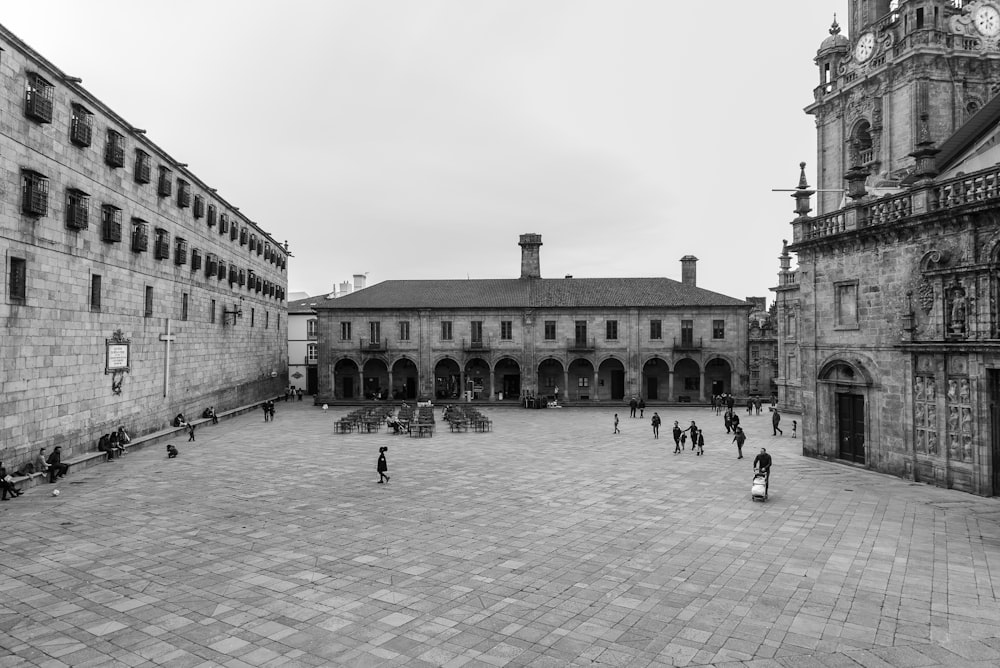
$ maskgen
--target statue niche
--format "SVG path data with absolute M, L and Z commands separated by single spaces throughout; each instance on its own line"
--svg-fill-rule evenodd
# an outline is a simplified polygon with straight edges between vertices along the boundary
M 947 332 L 949 337 L 964 338 L 968 336 L 968 322 L 969 300 L 964 289 L 956 278 L 955 283 L 946 290 L 946 304 Z

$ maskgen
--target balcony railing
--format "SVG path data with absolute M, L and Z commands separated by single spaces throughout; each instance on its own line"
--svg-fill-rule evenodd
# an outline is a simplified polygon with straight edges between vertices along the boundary
M 596 350 L 596 338 L 573 338 L 567 340 L 567 350 L 571 352 L 591 352 Z
M 362 338 L 360 341 L 360 347 L 362 352 L 384 352 L 388 350 L 388 344 L 386 339 L 382 338 L 375 340 Z
M 492 347 L 490 338 L 473 340 L 462 339 L 462 347 L 464 351 L 489 351 Z
M 682 337 L 680 341 L 675 337 L 673 340 L 673 349 L 676 351 L 694 351 L 701 350 L 703 346 L 702 343 L 703 339 L 700 337 L 696 339 Z

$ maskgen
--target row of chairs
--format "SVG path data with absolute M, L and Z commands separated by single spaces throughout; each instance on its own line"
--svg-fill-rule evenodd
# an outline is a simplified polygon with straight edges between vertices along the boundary
M 492 421 L 475 406 L 467 405 L 450 405 L 445 408 L 444 414 L 444 418 L 449 424 L 452 431 L 467 431 L 470 427 L 477 432 L 486 432 L 492 430 Z
M 338 420 L 335 425 L 335 433 L 348 433 L 356 431 L 367 433 L 378 432 L 387 419 L 392 413 L 392 409 L 384 406 L 370 407 L 371 406 L 354 410 Z

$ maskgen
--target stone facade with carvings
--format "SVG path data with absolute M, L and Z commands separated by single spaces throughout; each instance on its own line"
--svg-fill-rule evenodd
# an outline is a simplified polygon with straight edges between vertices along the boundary
M 863 1 L 850 5 L 851 38 L 843 37 L 836 24 L 819 50 L 820 84 L 808 112 L 816 116 L 819 136 L 819 193 L 808 186 L 804 169 L 799 176 L 792 244 L 784 248 L 776 293 L 782 366 L 778 383 L 785 401 L 797 397 L 802 407 L 801 433 L 804 454 L 863 465 L 874 470 L 983 495 L 1000 495 L 1000 167 L 1000 103 L 995 85 L 1000 73 L 1000 7 L 994 0 L 903 2 Z M 811 197 L 818 194 L 819 212 L 811 217 Z M 789 252 L 797 254 L 798 268 L 791 269 Z M 789 353 L 796 358 L 797 371 L 788 363 Z
M 123 424 L 136 436 L 161 429 L 179 412 L 196 417 L 211 404 L 221 411 L 275 395 L 286 384 L 287 346 L 285 307 L 287 251 L 267 233 L 177 161 L 70 77 L 0 26 L 0 83 L 5 93 L 0 104 L 0 248 L 4 268 L 0 344 L 0 459 L 13 471 L 42 447 L 63 446 L 65 458 L 94 449 L 99 436 Z

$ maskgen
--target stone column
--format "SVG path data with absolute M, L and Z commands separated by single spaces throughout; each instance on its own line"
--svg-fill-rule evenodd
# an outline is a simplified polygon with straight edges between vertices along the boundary
M 668 401 L 673 401 L 674 393 L 674 372 L 668 369 L 667 376 L 668 397 L 667 398 Z
M 600 401 L 599 396 L 599 384 L 598 371 L 595 366 L 592 383 L 592 389 L 591 396 L 593 401 Z
M 701 366 L 699 373 L 699 401 L 704 402 L 705 400 L 705 373 L 704 366 Z

